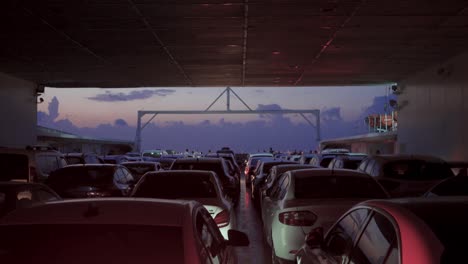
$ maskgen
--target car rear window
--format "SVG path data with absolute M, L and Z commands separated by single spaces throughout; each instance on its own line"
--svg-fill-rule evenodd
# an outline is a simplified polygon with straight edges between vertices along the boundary
M 28 156 L 20 154 L 0 153 L 0 168 L 2 172 L 0 174 L 0 181 L 8 181 L 12 179 L 24 180 L 28 180 L 29 176 L 29 165 Z
M 215 172 L 220 178 L 226 177 L 221 162 L 213 163 L 193 162 L 195 163 L 179 163 L 176 161 L 171 168 L 171 170 L 194 170 L 211 171 Z
M 332 198 L 387 198 L 385 193 L 375 180 L 362 177 L 354 177 L 349 175 L 347 176 L 341 176 L 335 177 L 331 176 L 299 178 L 295 178 L 295 197 L 298 199 L 314 199 L 323 198 L 327 199 Z
M 435 195 L 440 196 L 468 196 L 468 176 L 455 176 L 440 183 L 435 186 L 430 192 Z
M 444 179 L 453 176 L 453 174 L 449 166 L 444 163 L 440 163 L 430 162 L 419 160 L 403 160 L 399 161 L 395 161 L 389 162 L 383 165 L 384 176 L 391 178 L 409 180 L 435 180 Z
M 199 177 L 192 175 L 181 175 L 161 174 L 159 175 L 151 175 L 145 176 L 139 184 L 133 196 L 138 197 L 169 199 L 200 198 L 216 198 L 217 194 L 213 184 L 208 177 Z
M 129 169 L 132 173 L 141 174 L 141 175 L 147 172 L 151 171 L 155 171 L 155 166 L 151 164 L 124 164 L 122 165 Z
M 183 248 L 183 237 L 181 227 L 159 226 L 113 225 L 78 224 L 58 225 L 48 225 L 37 224 L 33 225 L 11 226 L 0 227 L 1 238 L 0 243 L 0 263 L 8 263 L 15 264 L 19 263 L 80 264 L 93 264 L 112 263 L 116 264 L 133 263 L 183 263 L 184 259 Z M 27 244 L 24 243 L 27 237 Z
M 84 164 L 84 160 L 82 158 L 78 157 L 65 157 L 66 160 L 68 165 L 80 164 Z
M 111 184 L 113 180 L 115 169 L 114 167 L 84 167 L 70 167 L 58 170 L 52 173 L 49 177 L 47 183 L 51 185 L 71 186 L 84 185 L 94 185 Z
M 357 170 L 358 166 L 361 164 L 362 160 L 343 160 L 343 168 L 355 170 Z

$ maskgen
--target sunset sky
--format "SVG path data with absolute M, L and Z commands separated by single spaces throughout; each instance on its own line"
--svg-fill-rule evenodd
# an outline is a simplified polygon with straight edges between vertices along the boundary
M 73 89 L 45 88 L 44 103 L 38 105 L 38 124 L 59 129 L 81 135 L 102 138 L 133 140 L 135 131 L 137 110 L 205 110 L 211 103 L 225 88 L 139 88 L 123 89 L 77 88 Z M 373 112 L 384 112 L 385 98 L 389 85 L 349 87 L 302 87 L 280 88 L 259 87 L 251 88 L 232 88 L 253 109 L 318 109 L 322 111 L 323 138 L 338 136 L 354 135 L 365 130 L 363 114 Z M 157 117 L 144 133 L 143 146 L 151 149 L 155 144 L 182 147 L 195 141 L 192 148 L 215 148 L 224 141 L 221 137 L 217 143 L 204 139 L 208 134 L 227 133 L 214 131 L 229 127 L 233 134 L 226 143 L 243 145 L 242 148 L 261 148 L 271 142 L 263 142 L 257 146 L 258 136 L 251 137 L 252 131 L 245 132 L 245 126 L 253 126 L 253 130 L 263 131 L 275 134 L 284 129 L 284 133 L 298 136 L 289 141 L 285 139 L 277 146 L 299 148 L 304 144 L 309 148 L 315 146 L 315 142 L 310 142 L 315 133 L 298 115 L 270 116 L 248 115 L 196 115 L 192 116 L 170 115 L 162 115 Z M 198 137 L 190 142 L 169 131 L 178 127 L 176 131 L 185 130 Z M 212 108 L 212 110 L 225 110 L 227 101 L 223 96 Z M 246 109 L 237 99 L 231 96 L 231 109 L 240 110 Z M 164 141 L 152 139 L 151 129 L 157 129 L 160 136 L 165 135 Z M 281 138 L 271 138 L 272 141 L 277 141 Z M 203 127 L 203 132 L 197 131 Z M 329 125 L 333 121 L 333 128 Z M 162 131 L 164 127 L 167 131 Z

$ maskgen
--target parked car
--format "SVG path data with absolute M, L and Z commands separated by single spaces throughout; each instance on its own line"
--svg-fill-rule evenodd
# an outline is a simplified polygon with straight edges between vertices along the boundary
M 244 173 L 245 177 L 245 181 L 246 187 L 251 187 L 251 177 L 254 173 L 255 169 L 257 166 L 258 161 L 263 160 L 273 160 L 273 155 L 270 153 L 259 153 L 255 154 L 250 154 L 250 156 L 247 162 Z
M 468 230 L 467 224 L 468 218 L 468 197 L 436 197 L 432 198 L 409 198 L 403 199 L 366 201 L 353 207 L 339 219 L 324 237 L 323 229 L 319 227 L 311 231 L 306 238 L 306 242 L 297 253 L 296 258 L 298 264 L 318 264 L 345 263 L 373 263 L 404 264 L 423 263 L 428 264 L 461 263 L 466 259 L 466 254 Z
M 168 154 L 165 150 L 159 149 L 154 149 L 152 150 L 146 150 L 142 152 L 142 156 L 143 158 L 148 157 L 155 158 L 159 158 L 165 155 L 169 155 Z
M 309 164 L 311 159 L 314 157 L 314 153 L 303 153 L 301 156 L 301 157 L 298 162 L 301 164 Z
M 208 211 L 218 226 L 224 238 L 228 240 L 228 230 L 232 229 L 236 227 L 236 216 L 234 208 L 226 198 L 221 188 L 221 184 L 214 172 L 208 171 L 177 171 L 150 172 L 146 173 L 136 186 L 132 194 L 133 197 L 157 198 L 162 199 L 175 199 L 194 200 L 201 203 Z
M 127 168 L 131 173 L 135 180 L 135 182 L 138 182 L 139 180 L 145 173 L 163 170 L 160 163 L 156 162 L 135 161 L 133 162 L 125 162 L 121 163 L 121 165 Z
M 437 183 L 443 180 L 453 176 L 453 174 L 448 163 L 441 159 L 432 156 L 414 155 L 377 155 L 369 157 L 362 161 L 357 170 L 368 174 L 375 178 L 390 194 L 393 197 L 421 196 Z
M 356 204 L 367 199 L 389 198 L 386 192 L 371 176 L 356 171 L 346 170 L 312 169 L 289 171 L 281 175 L 269 196 L 265 197 L 262 215 L 266 240 L 272 249 L 272 259 L 274 263 L 281 261 L 294 261 L 296 253 L 303 243 L 305 234 L 309 232 L 314 228 L 320 226 L 327 230 L 343 213 Z
M 459 161 L 455 162 L 451 161 L 452 162 L 448 162 L 448 163 L 454 174 L 455 175 L 461 175 L 468 176 L 468 162 Z
M 229 167 L 229 171 L 231 175 L 235 176 L 239 183 L 240 184 L 241 169 L 240 168 L 237 163 L 235 158 L 233 154 L 229 153 L 222 152 L 223 150 L 221 152 L 217 153 L 209 153 L 204 156 L 207 157 L 221 158 L 225 159 Z
M 24 208 L 33 206 L 42 203 L 46 202 L 51 201 L 61 200 L 60 196 L 51 189 L 45 185 L 36 183 L 10 182 L 0 182 L 0 217 L 18 208 Z
M 158 158 L 144 159 L 145 161 L 150 162 L 155 162 L 160 163 L 161 166 L 163 170 L 169 170 L 172 165 L 177 158 L 165 156 L 164 157 Z
M 66 160 L 68 165 L 81 164 L 100 164 L 104 163 L 102 161 L 97 154 L 93 153 L 66 153 L 64 156 L 65 160 Z
M 271 168 L 270 172 L 266 178 L 265 179 L 265 184 L 261 187 L 259 191 L 260 195 L 260 208 L 264 207 L 263 206 L 263 201 L 266 196 L 271 192 L 271 189 L 274 185 L 279 177 L 279 176 L 288 171 L 294 170 L 305 169 L 309 169 L 318 168 L 316 167 L 311 165 L 301 164 L 293 163 L 295 164 L 289 164 L 285 163 L 287 164 L 282 164 L 276 165 Z
M 260 189 L 264 186 L 266 177 L 270 174 L 271 169 L 273 166 L 283 164 L 283 165 L 290 164 L 297 164 L 297 163 L 289 161 L 276 160 L 272 160 L 270 161 L 261 161 L 259 162 L 254 174 L 251 178 L 251 195 L 253 202 L 254 206 L 255 206 L 259 207 L 260 203 Z
M 451 177 L 447 179 L 440 182 L 434 186 L 427 192 L 423 195 L 426 197 L 439 196 L 468 196 L 468 176 L 464 175 L 456 175 L 458 176 Z
M 347 169 L 356 170 L 364 159 L 367 157 L 367 154 L 359 153 L 346 153 L 348 154 L 339 155 L 332 159 L 329 164 L 327 168 L 334 169 Z
M 11 180 L 27 182 L 42 182 L 47 179 L 51 172 L 67 165 L 65 160 L 63 154 L 50 147 L 36 146 L 30 146 L 23 149 L 19 148 L 0 148 L 0 167 L 2 170 L 0 177 L 0 181 L 9 181 Z
M 44 205 L 12 212 L 0 221 L 0 232 L 2 236 L 0 243 L 0 263 L 66 263 L 70 264 L 135 263 L 147 264 L 154 263 L 198 264 L 203 263 L 237 263 L 232 248 L 238 246 L 248 246 L 249 242 L 247 235 L 235 230 L 229 230 L 228 235 L 229 239 L 225 240 L 209 213 L 201 204 L 193 201 L 177 201 L 135 198 L 103 198 L 99 199 L 80 199 L 48 203 Z
M 223 158 L 184 158 L 175 160 L 170 169 L 171 170 L 196 170 L 213 171 L 217 176 L 222 184 L 223 190 L 228 196 L 231 200 L 234 205 L 238 204 L 240 193 L 240 186 L 238 182 L 233 176 L 228 173 L 227 166 Z
M 125 154 L 125 155 L 128 161 L 141 161 L 143 160 L 142 155 L 141 153 L 137 152 L 128 152 L 126 153 Z
M 106 164 L 120 164 L 124 162 L 128 162 L 129 160 L 127 156 L 123 155 L 106 155 L 102 157 L 103 162 Z
M 46 182 L 46 184 L 59 194 L 63 198 L 79 198 L 102 197 L 122 197 L 130 195 L 133 186 L 135 182 L 134 178 L 127 168 L 121 165 L 103 164 L 87 164 L 83 165 L 70 165 L 55 171 L 50 175 Z
M 335 158 L 339 156 L 345 155 L 348 153 L 335 152 L 331 152 L 329 153 L 322 153 L 314 154 L 314 155 L 311 159 L 309 164 L 315 166 L 319 167 L 328 168 L 331 161 Z

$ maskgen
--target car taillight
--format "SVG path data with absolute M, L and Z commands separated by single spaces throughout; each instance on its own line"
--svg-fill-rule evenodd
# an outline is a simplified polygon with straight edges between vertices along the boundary
M 245 169 L 244 173 L 246 174 L 244 175 L 247 175 L 249 171 L 249 167 L 247 166 Z
M 217 214 L 214 219 L 215 223 L 219 226 L 217 227 L 224 227 L 228 225 L 229 225 L 230 219 L 230 215 L 228 211 L 227 210 L 223 210 L 223 211 Z
M 279 214 L 279 221 L 284 224 L 286 225 L 297 226 L 310 226 L 314 224 L 317 219 L 316 215 L 309 211 L 291 211 L 287 212 L 284 212 Z

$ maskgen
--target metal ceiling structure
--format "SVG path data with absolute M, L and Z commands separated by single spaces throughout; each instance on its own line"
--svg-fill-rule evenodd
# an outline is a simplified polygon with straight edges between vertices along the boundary
M 155 86 L 160 87 L 267 86 L 357 85 L 396 82 L 413 73 L 467 50 L 468 44 L 468 0 L 431 1 L 417 0 L 239 0 L 3 0 L 0 9 L 0 71 L 50 87 L 126 87 Z
M 203 111 L 197 110 L 139 110 L 137 113 L 137 124 L 135 140 L 135 151 L 141 151 L 142 131 L 157 115 L 163 114 L 190 115 L 194 114 L 198 115 L 213 114 L 260 114 L 258 115 L 267 114 L 298 114 L 311 126 L 316 129 L 316 140 L 321 141 L 320 110 L 316 109 L 295 109 L 267 110 L 254 110 L 246 104 L 244 100 L 240 97 L 237 94 L 232 88 L 228 87 Z M 231 93 L 249 110 L 231 110 Z M 226 110 L 210 110 L 211 108 L 225 93 L 226 95 Z M 142 118 L 146 115 L 152 115 L 149 120 L 147 120 L 142 126 Z M 315 117 L 315 124 L 305 115 L 310 114 Z

